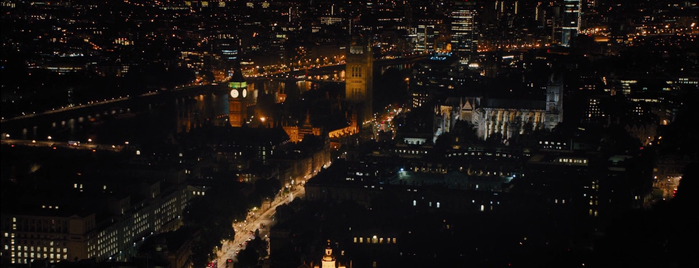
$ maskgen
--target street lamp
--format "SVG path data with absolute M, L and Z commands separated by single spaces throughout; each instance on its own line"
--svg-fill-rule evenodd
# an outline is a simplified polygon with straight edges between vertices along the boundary
M 52 140 L 52 137 L 50 136 L 48 136 L 48 140 Z

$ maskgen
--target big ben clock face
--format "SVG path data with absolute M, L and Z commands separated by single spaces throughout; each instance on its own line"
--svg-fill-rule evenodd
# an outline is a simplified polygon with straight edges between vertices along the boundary
M 245 98 L 247 97 L 247 89 L 243 89 L 242 93 L 242 97 Z
M 238 90 L 234 89 L 232 90 L 231 90 L 230 94 L 232 98 L 236 98 L 240 95 L 239 94 Z

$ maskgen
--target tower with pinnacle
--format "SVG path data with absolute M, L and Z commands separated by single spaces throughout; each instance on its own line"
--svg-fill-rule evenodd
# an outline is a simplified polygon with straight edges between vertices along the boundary
M 546 105 L 545 111 L 546 129 L 552 129 L 559 123 L 563 121 L 563 93 L 564 85 L 562 77 L 556 73 L 551 75 L 547 84 Z
M 314 268 L 346 268 L 347 266 L 339 264 L 333 254 L 332 249 L 330 244 L 330 240 L 328 240 L 328 244 L 325 249 L 325 253 L 321 260 L 321 266 L 315 265 Z
M 373 62 L 373 57 L 370 40 L 362 36 L 354 36 L 346 54 L 345 87 L 345 98 L 349 103 L 355 107 L 358 114 L 359 124 L 372 120 L 373 116 L 372 106 Z
M 247 118 L 247 111 L 248 99 L 247 84 L 245 79 L 239 66 L 236 67 L 229 83 L 228 82 L 229 90 L 228 98 L 229 110 L 229 122 L 232 127 L 240 127 L 244 125 Z

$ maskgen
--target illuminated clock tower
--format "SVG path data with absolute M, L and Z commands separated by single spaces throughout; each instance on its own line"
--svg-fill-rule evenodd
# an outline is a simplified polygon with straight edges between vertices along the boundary
M 229 102 L 229 121 L 232 127 L 240 127 L 244 125 L 247 117 L 247 99 L 248 95 L 247 88 L 247 84 L 243 75 L 240 69 L 236 68 L 231 79 L 231 82 L 229 82 L 229 90 L 230 90 L 228 98 Z

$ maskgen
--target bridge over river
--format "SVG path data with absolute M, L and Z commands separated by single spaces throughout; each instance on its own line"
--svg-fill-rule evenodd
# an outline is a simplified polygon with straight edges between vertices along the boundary
M 80 139 L 71 134 L 75 128 L 89 128 L 91 124 L 98 123 L 106 117 L 118 119 L 127 118 L 167 106 L 181 106 L 194 98 L 200 102 L 208 96 L 212 96 L 214 100 L 206 100 L 196 108 L 178 109 L 187 111 L 174 111 L 184 117 L 210 117 L 197 119 L 205 122 L 211 117 L 222 116 L 221 111 L 227 111 L 227 107 L 203 107 L 207 106 L 218 106 L 227 105 L 224 97 L 215 98 L 227 94 L 227 89 L 225 83 L 218 84 L 214 83 L 181 87 L 170 90 L 159 90 L 136 96 L 125 96 L 118 98 L 108 99 L 70 107 L 61 108 L 9 118 L 3 118 L 0 122 L 0 130 L 3 138 L 10 137 L 14 139 L 37 140 L 47 140 L 49 135 L 55 138 L 62 137 L 55 132 L 68 129 L 69 134 L 64 139 Z M 290 70 L 282 72 L 271 73 L 247 78 L 251 83 L 262 80 L 283 82 L 294 81 L 301 81 L 320 84 L 329 83 L 344 83 L 344 80 L 337 75 L 345 70 L 345 64 L 334 64 L 313 68 Z M 427 57 L 423 55 L 404 58 L 379 60 L 375 60 L 375 73 L 381 73 L 391 67 L 400 69 L 409 68 L 416 62 Z

